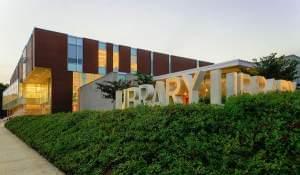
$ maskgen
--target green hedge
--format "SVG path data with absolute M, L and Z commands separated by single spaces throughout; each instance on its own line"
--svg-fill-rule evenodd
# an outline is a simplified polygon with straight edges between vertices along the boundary
M 184 106 L 178 105 L 163 107 L 139 107 L 121 111 L 95 112 L 61 113 L 39 117 L 22 117 L 16 118 L 6 123 L 6 127 L 43 155 L 59 168 L 68 174 L 157 174 L 221 174 L 279 174 L 299 174 L 300 152 L 300 92 L 293 93 L 279 93 L 261 94 L 253 96 L 247 95 L 229 98 L 224 106 L 219 106 L 200 104 L 196 104 Z

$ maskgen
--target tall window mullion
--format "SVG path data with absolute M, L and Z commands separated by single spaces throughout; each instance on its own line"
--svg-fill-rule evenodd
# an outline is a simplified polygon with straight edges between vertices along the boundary
M 118 72 L 119 70 L 119 46 L 117 45 L 113 45 L 113 72 Z
M 103 76 L 104 75 L 106 75 L 106 64 L 107 66 L 106 59 L 107 55 L 106 48 L 106 43 L 100 42 L 98 44 L 98 73 Z
M 137 71 L 137 49 L 133 48 L 131 48 L 131 56 L 130 63 L 131 73 L 136 73 Z
M 68 36 L 68 70 L 71 71 L 75 71 L 82 72 L 83 56 L 83 42 L 82 38 L 72 37 L 74 36 Z

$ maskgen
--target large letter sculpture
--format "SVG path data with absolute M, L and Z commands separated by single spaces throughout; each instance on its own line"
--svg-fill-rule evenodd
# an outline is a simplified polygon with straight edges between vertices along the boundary
M 139 103 L 140 105 L 139 100 L 139 88 L 137 87 L 130 87 L 132 88 L 128 88 L 127 91 L 127 107 L 134 107 L 138 105 Z
M 168 78 L 166 81 L 166 100 L 167 104 L 182 104 L 183 102 L 182 96 L 184 93 L 184 83 L 183 83 L 181 78 L 177 77 L 173 77 L 175 78 Z
M 154 94 L 154 89 L 153 85 L 147 84 L 143 84 L 145 85 L 140 85 L 139 88 L 139 101 L 141 104 L 148 105 L 146 104 L 151 104 L 152 99 Z
M 154 94 L 152 100 L 152 105 L 164 105 L 168 104 L 166 102 L 166 91 L 165 82 L 161 81 L 156 81 L 155 89 L 154 90 Z
M 189 100 L 189 104 L 193 103 L 197 103 L 199 100 L 199 91 L 201 84 L 202 83 L 204 79 L 205 73 L 204 71 L 201 71 L 196 73 L 195 72 L 194 76 L 187 74 L 182 76 L 184 82 L 186 87 L 187 87 Z

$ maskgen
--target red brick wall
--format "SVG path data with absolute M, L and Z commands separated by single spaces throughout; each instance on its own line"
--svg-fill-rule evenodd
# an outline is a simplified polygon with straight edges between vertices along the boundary
M 196 68 L 197 64 L 197 61 L 192 59 L 181 57 L 175 56 L 171 56 L 171 70 L 172 72 L 176 72 L 185 70 L 189 69 Z
M 46 67 L 51 68 L 52 72 L 52 112 L 67 112 L 72 111 L 72 72 L 67 71 L 67 35 L 55 32 L 52 32 L 36 28 L 34 31 L 35 45 L 35 66 L 40 67 Z
M 153 64 L 154 68 L 153 69 L 154 73 L 153 71 L 154 76 L 156 76 L 164 74 L 168 74 L 169 72 L 169 55 L 160 53 L 154 52 L 153 59 Z
M 208 65 L 212 65 L 213 63 L 201 61 L 199 61 L 199 67 L 208 66 Z
M 106 47 L 107 51 L 106 49 L 107 53 L 107 67 L 106 72 L 109 73 L 113 71 L 113 44 L 109 43 L 107 43 Z
M 119 72 L 124 72 L 129 73 L 131 72 L 130 67 L 131 64 L 130 63 L 131 50 L 130 47 L 125 46 L 121 46 L 120 44 L 119 49 Z
M 144 74 L 151 74 L 151 52 L 147 50 L 139 49 L 137 49 L 137 71 Z
M 98 41 L 84 38 L 83 41 L 83 72 L 88 73 L 98 73 Z

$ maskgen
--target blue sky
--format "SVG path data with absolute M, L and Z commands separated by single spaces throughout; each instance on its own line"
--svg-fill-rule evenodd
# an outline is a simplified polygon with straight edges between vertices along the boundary
M 214 62 L 220 62 L 238 58 L 248 60 L 267 55 L 273 52 L 286 55 L 293 54 L 300 55 L 300 0 L 294 0 L 168 0 L 112 0 L 25 0 L 0 0 L 0 82 L 8 82 L 9 78 L 34 27 L 38 27 L 84 37 L 147 49 Z

